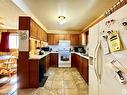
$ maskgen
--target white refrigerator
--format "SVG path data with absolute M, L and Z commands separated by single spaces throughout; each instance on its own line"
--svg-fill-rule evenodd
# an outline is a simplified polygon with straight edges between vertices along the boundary
M 95 25 L 90 28 L 89 31 L 89 57 L 90 55 L 89 62 L 89 95 L 127 95 L 127 5 L 126 5 L 121 8 Z M 116 34 L 118 34 L 118 38 L 117 36 Z

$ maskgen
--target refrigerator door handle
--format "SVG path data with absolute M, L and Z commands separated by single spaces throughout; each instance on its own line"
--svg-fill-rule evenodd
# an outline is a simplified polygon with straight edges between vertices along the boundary
M 98 61 L 97 67 L 97 71 L 100 82 L 101 82 L 102 70 L 103 59 L 103 55 L 101 54 L 103 54 L 101 50 L 103 49 L 101 49 L 101 45 L 100 43 L 97 53 L 97 63 Z
M 100 79 L 98 69 L 98 60 L 97 56 L 100 45 L 99 41 L 95 49 L 94 61 L 93 59 L 94 63 L 94 71 L 98 80 Z

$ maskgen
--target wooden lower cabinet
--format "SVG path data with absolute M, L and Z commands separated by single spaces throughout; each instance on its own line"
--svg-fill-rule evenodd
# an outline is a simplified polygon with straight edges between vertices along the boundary
M 79 72 L 86 82 L 88 83 L 88 59 L 82 57 L 74 53 L 72 53 L 71 58 L 72 63 L 71 64 L 72 67 L 76 67 Z
M 80 56 L 78 55 L 76 55 L 75 61 L 76 59 L 75 63 L 76 61 L 75 65 L 78 71 L 80 71 L 80 66 L 79 68 L 80 64 Z
M 18 83 L 20 88 L 22 89 L 26 89 L 29 88 L 29 68 L 28 70 L 29 66 L 27 58 L 29 57 L 29 53 L 27 52 L 19 52 L 19 56 L 17 62 L 17 74 L 19 82 L 20 83 Z
M 81 75 L 83 76 L 83 69 L 85 69 L 87 68 L 83 68 L 83 62 L 82 57 L 79 56 L 79 68 L 78 69 Z
M 76 59 L 76 54 L 72 53 L 71 54 L 71 67 L 76 67 L 75 62 L 76 64 L 75 60 L 76 62 L 75 57 Z
M 50 55 L 46 56 L 45 58 L 46 62 L 45 60 L 46 66 L 46 73 L 48 71 L 50 63 Z
M 50 55 L 48 55 L 40 59 L 30 59 L 29 62 L 29 88 L 38 88 L 39 86 L 39 65 L 42 64 L 43 64 L 43 65 L 45 68 L 44 72 L 45 70 L 44 74 L 45 73 L 48 71 L 49 65 Z
M 39 62 L 40 60 L 31 59 L 30 61 L 29 59 L 29 88 L 38 88 L 39 86 Z
M 58 53 L 51 53 L 50 56 L 50 65 L 48 66 L 53 67 L 58 67 Z
M 88 69 L 89 65 L 88 67 L 88 59 L 82 58 L 82 75 L 86 82 L 88 83 L 88 76 L 89 78 L 88 74 L 89 70 Z M 86 72 L 87 72 L 87 73 L 86 74 Z

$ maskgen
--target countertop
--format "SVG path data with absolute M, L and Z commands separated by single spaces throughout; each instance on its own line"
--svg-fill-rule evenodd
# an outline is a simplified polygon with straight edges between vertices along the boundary
M 57 51 L 53 51 L 49 53 L 60 53 L 58 51 L 56 52 Z
M 46 52 L 45 54 L 41 55 L 30 55 L 29 59 L 40 59 L 50 54 L 50 52 Z
M 50 54 L 51 53 L 59 53 L 57 52 L 45 52 L 45 54 L 41 55 L 30 55 L 29 59 L 40 59 Z M 76 52 L 72 52 L 70 53 L 74 53 L 84 58 L 89 59 L 89 57 L 80 53 Z
M 84 58 L 89 59 L 89 56 L 84 55 L 78 52 L 72 52 L 70 53 L 74 53 Z
M 30 55 L 29 59 L 41 59 L 46 56 L 50 54 L 51 53 L 59 53 L 57 52 L 53 52 L 55 51 L 51 52 L 45 52 L 45 54 L 41 55 Z

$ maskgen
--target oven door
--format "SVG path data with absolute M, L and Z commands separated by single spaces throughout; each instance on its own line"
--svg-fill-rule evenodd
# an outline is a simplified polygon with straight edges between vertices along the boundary
M 65 51 L 60 51 L 59 54 L 59 62 L 58 66 L 61 67 L 71 67 L 71 55 L 70 51 L 67 51 L 63 50 Z

